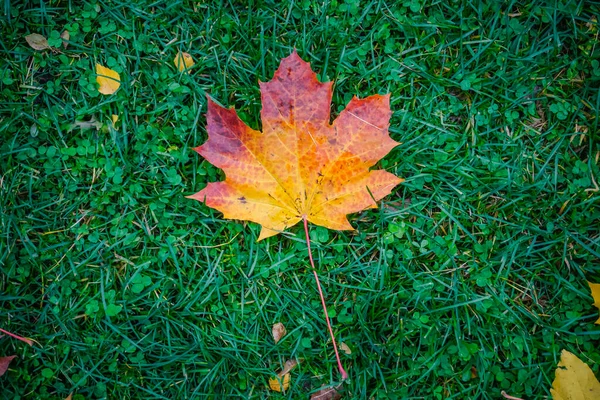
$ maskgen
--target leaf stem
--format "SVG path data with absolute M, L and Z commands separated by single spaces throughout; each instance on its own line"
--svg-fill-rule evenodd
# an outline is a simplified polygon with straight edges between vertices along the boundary
M 346 380 L 348 376 L 347 372 L 343 368 L 339 355 L 336 342 L 331 325 L 322 290 L 312 255 L 311 251 L 307 217 L 303 214 L 303 219 L 309 258 L 312 268 L 313 272 L 316 282 L 325 316 L 330 336 L 332 340 L 337 362 L 339 371 L 342 376 L 342 380 Z

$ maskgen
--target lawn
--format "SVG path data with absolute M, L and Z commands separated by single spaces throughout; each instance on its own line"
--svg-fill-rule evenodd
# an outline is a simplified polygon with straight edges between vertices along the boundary
M 391 137 L 401 143 L 377 166 L 406 179 L 374 209 L 349 216 L 356 231 L 336 231 L 310 225 L 313 250 L 337 339 L 349 348 L 340 355 L 350 378 L 337 389 L 347 399 L 500 399 L 502 393 L 533 400 L 548 396 L 562 348 L 586 361 L 598 377 L 600 366 L 600 326 L 587 281 L 600 283 L 600 128 L 599 5 L 583 1 L 523 2 L 449 2 L 336 0 L 279 2 L 119 1 L 24 1 L 3 2 L 0 20 L 0 328 L 35 340 L 33 347 L 5 336 L 0 339 L 0 356 L 17 355 L 0 381 L 1 399 L 78 399 L 307 398 L 321 387 L 340 385 L 340 377 L 308 258 L 302 225 L 257 243 L 260 225 L 228 219 L 188 196 L 225 176 L 191 149 L 206 141 L 207 94 L 220 104 L 234 107 L 249 126 L 261 128 L 259 81 L 270 81 L 281 59 L 296 49 L 324 81 L 335 81 L 332 110 L 334 118 L 353 97 L 391 93 Z M 120 73 L 121 87 L 114 95 L 99 94 L 95 71 L 96 62 Z M 286 394 L 270 391 L 267 381 L 291 358 L 299 361 Z M 173 62 L 179 51 L 188 52 L 196 63 L 187 73 L 178 71 Z M 52 49 L 34 51 L 24 38 L 34 32 L 46 37 Z M 288 333 L 275 345 L 270 329 L 281 321 Z M 65 49 L 60 34 L 66 30 L 70 36 Z

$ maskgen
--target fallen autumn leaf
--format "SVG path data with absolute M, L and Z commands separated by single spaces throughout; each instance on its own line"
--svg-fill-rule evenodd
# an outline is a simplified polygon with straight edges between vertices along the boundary
M 8 369 L 11 362 L 16 356 L 17 355 L 14 355 L 10 356 L 0 357 L 0 376 L 4 375 L 4 374 Z
M 48 49 L 50 49 L 47 39 L 43 36 L 39 34 L 35 33 L 25 36 L 25 39 L 30 46 L 31 47 L 36 50 L 40 51 Z
M 183 72 L 189 70 L 195 63 L 192 57 L 189 53 L 183 52 L 178 52 L 174 60 L 174 63 L 180 72 Z
M 271 390 L 278 392 L 282 392 L 286 391 L 289 387 L 291 379 L 290 375 L 289 373 L 282 376 L 273 377 L 269 378 L 269 386 Z
M 600 399 L 600 382 L 597 380 L 589 366 L 584 363 L 576 356 L 566 350 L 562 350 L 561 354 L 561 358 L 555 373 L 555 379 L 552 384 L 551 393 L 554 400 L 596 400 Z
M 253 130 L 241 121 L 234 110 L 221 107 L 209 98 L 207 117 L 208 141 L 194 149 L 208 161 L 225 172 L 225 181 L 208 183 L 207 187 L 190 197 L 222 212 L 225 218 L 253 221 L 262 225 L 259 240 L 275 235 L 303 220 L 332 229 L 353 230 L 345 215 L 376 206 L 376 201 L 384 197 L 403 180 L 384 170 L 370 170 L 376 163 L 398 144 L 387 134 L 390 116 L 389 95 L 375 95 L 362 99 L 354 98 L 330 125 L 330 107 L 332 96 L 332 82 L 320 83 L 308 64 L 295 53 L 282 60 L 272 80 L 261 84 L 261 92 L 263 133 Z
M 68 42 L 70 39 L 70 33 L 66 30 L 62 32 L 60 36 L 62 39 L 62 44 L 64 49 L 66 49 L 68 46 Z
M 328 388 L 324 388 L 312 394 L 310 398 L 312 400 L 337 400 L 341 399 L 341 393 L 337 392 L 336 388 L 330 387 Z
M 96 72 L 97 76 L 96 80 L 99 85 L 98 91 L 103 94 L 108 95 L 115 93 L 119 89 L 120 85 L 120 78 L 119 74 L 115 71 L 105 67 L 99 64 L 96 64 Z
M 352 352 L 350 348 L 344 343 L 342 342 L 340 345 L 340 350 L 342 350 L 345 354 L 350 355 Z
M 296 360 L 292 359 L 293 360 L 288 360 L 285 362 L 283 370 L 277 375 L 281 375 L 280 376 L 288 373 L 297 366 L 298 362 Z
M 273 325 L 272 330 L 272 334 L 276 345 L 287 332 L 285 326 L 281 323 L 277 323 Z
M 271 390 L 279 392 L 286 391 L 289 387 L 291 380 L 290 371 L 297 366 L 297 360 L 288 360 L 285 364 L 283 369 L 278 373 L 276 377 L 269 378 L 269 386 Z

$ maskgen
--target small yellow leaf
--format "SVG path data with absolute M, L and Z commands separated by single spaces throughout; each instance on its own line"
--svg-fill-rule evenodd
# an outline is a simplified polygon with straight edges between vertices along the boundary
M 282 377 L 278 376 L 270 378 L 269 379 L 269 385 L 271 389 L 271 390 L 279 392 L 285 391 L 288 389 L 290 384 L 291 378 L 289 372 Z
M 297 366 L 298 362 L 295 360 L 288 360 L 285 364 L 283 370 L 278 373 L 276 377 L 269 378 L 269 385 L 271 390 L 279 392 L 286 391 L 289 387 L 291 379 L 289 372 Z
M 119 118 L 119 116 L 115 114 L 113 114 L 112 113 L 111 118 L 113 125 L 114 126 L 117 122 Z
M 117 72 L 103 66 L 99 64 L 96 64 L 96 74 L 98 75 L 96 79 L 99 85 L 98 91 L 103 94 L 107 95 L 115 93 L 120 87 L 120 77 Z
M 341 343 L 340 348 L 345 354 L 350 355 L 352 352 L 350 348 L 344 343 Z
M 600 312 L 600 284 L 596 284 L 589 282 L 588 281 L 589 288 L 590 286 L 592 296 L 594 300 L 594 301 L 593 305 L 599 309 Z M 600 325 L 600 318 L 594 323 Z
M 272 334 L 276 345 L 287 332 L 285 326 L 281 323 L 277 323 L 273 325 L 272 330 Z
M 178 70 L 182 72 L 187 70 L 191 68 L 195 63 L 192 57 L 189 53 L 185 52 L 178 52 L 178 53 L 174 60 L 174 63 Z
M 561 359 L 556 370 L 555 379 L 552 385 L 551 392 L 554 400 L 595 400 L 600 399 L 600 383 L 595 377 L 591 369 L 583 362 L 573 354 L 563 349 L 561 355 Z
M 31 47 L 36 50 L 43 50 L 50 49 L 50 47 L 45 37 L 39 34 L 35 33 L 25 36 L 25 38 L 27 42 L 30 46 Z

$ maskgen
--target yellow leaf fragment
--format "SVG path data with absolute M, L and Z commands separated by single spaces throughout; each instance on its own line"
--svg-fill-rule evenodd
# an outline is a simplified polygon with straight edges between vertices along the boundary
M 278 376 L 270 378 L 269 379 L 269 385 L 270 389 L 277 392 L 281 392 L 286 391 L 289 387 L 291 379 L 289 372 L 282 377 Z
M 288 360 L 285 364 L 283 370 L 278 373 L 276 377 L 269 378 L 269 387 L 274 391 L 280 392 L 285 391 L 289 388 L 291 377 L 289 372 L 298 365 L 297 360 Z
M 600 312 L 600 284 L 596 284 L 589 282 L 588 282 L 594 302 L 593 305 L 599 309 Z M 600 325 L 600 318 L 594 323 Z
M 276 345 L 287 332 L 285 326 L 281 323 L 277 323 L 273 325 L 272 330 L 272 334 Z
M 195 63 L 192 57 L 189 53 L 185 52 L 178 52 L 174 60 L 174 63 L 180 72 L 183 72 L 190 69 Z
M 110 69 L 99 64 L 96 64 L 97 83 L 100 85 L 98 91 L 103 94 L 108 95 L 115 93 L 119 89 L 120 85 L 120 77 L 118 73 Z
M 119 116 L 115 114 L 113 114 L 112 113 L 111 118 L 113 125 L 114 126 L 117 122 L 119 118 Z
M 577 357 L 573 354 L 565 350 L 561 351 L 561 359 L 556 370 L 555 379 L 552 385 L 551 392 L 554 400 L 596 400 L 600 399 L 600 384 L 589 367 Z
M 342 342 L 340 346 L 340 350 L 344 352 L 345 354 L 350 355 L 352 352 L 348 345 Z
M 27 42 L 33 49 L 41 51 L 42 50 L 50 49 L 50 47 L 45 37 L 39 34 L 35 33 L 28 35 L 24 37 Z

